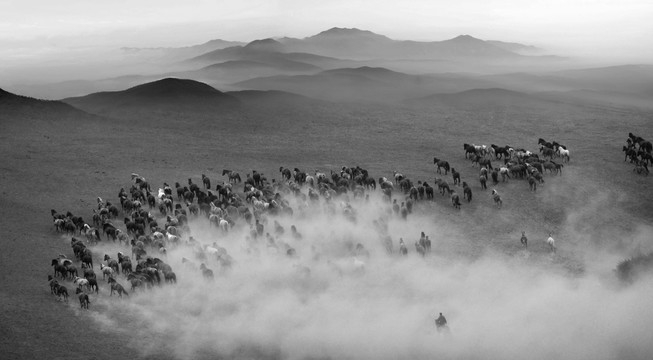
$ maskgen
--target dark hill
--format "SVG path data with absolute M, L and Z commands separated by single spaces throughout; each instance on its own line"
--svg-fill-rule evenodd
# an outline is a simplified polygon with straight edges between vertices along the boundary
M 172 78 L 164 79 L 140 85 L 121 91 L 96 93 L 81 97 L 63 99 L 63 101 L 76 107 L 89 112 L 114 117 L 133 117 L 146 112 L 159 113 L 180 113 L 187 112 L 192 114 L 213 112 L 232 109 L 240 104 L 239 100 L 216 89 L 204 83 L 192 80 Z
M 273 39 L 267 38 L 269 39 L 255 40 L 245 45 L 243 48 L 250 51 L 283 51 L 283 45 L 279 42 Z
M 8 122 L 28 121 L 32 120 L 55 121 L 62 122 L 68 120 L 85 120 L 93 119 L 97 120 L 97 118 L 70 105 L 60 101 L 42 100 L 14 94 L 0 88 L 0 120 L 4 125 Z

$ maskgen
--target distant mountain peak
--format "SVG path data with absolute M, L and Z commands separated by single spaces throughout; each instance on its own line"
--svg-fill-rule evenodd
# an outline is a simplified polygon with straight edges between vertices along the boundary
M 357 28 L 344 28 L 335 27 L 321 32 L 316 35 L 309 37 L 310 38 L 341 37 L 347 36 L 348 37 L 360 36 L 380 38 L 384 39 L 388 39 L 386 36 L 380 35 L 370 31 L 366 30 L 361 30 Z
M 267 38 L 265 39 L 255 40 L 245 45 L 244 49 L 260 51 L 279 51 L 284 45 L 280 42 L 271 38 Z
M 485 42 L 482 40 L 466 34 L 462 34 L 464 35 L 460 35 L 450 40 L 450 41 L 457 42 Z
M 160 80 L 139 85 L 126 90 L 124 91 L 127 93 L 150 96 L 168 96 L 180 94 L 187 95 L 198 95 L 203 94 L 218 95 L 223 93 L 220 91 L 204 83 L 189 79 L 169 78 L 165 78 Z

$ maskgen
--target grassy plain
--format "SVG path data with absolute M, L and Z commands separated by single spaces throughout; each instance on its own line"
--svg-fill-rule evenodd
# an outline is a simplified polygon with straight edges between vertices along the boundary
M 97 196 L 116 202 L 119 188 L 128 185 L 132 171 L 146 177 L 155 186 L 191 178 L 199 183 L 201 174 L 207 174 L 215 184 L 224 168 L 238 171 L 243 175 L 255 169 L 270 178 L 280 179 L 279 166 L 321 171 L 338 170 L 342 166 L 362 166 L 374 177 L 391 176 L 395 169 L 413 180 L 433 181 L 436 174 L 431 160 L 435 156 L 448 160 L 471 186 L 475 199 L 458 211 L 452 208 L 449 198 L 437 195 L 434 203 L 420 204 L 419 209 L 438 221 L 450 222 L 466 242 L 446 249 L 474 258 L 489 250 L 515 257 L 522 253 L 518 241 L 522 230 L 530 234 L 532 261 L 552 264 L 556 270 L 580 277 L 586 271 L 585 260 L 597 251 L 613 253 L 615 262 L 638 251 L 650 250 L 650 235 L 641 234 L 653 225 L 653 178 L 632 173 L 632 165 L 624 162 L 622 148 L 629 131 L 650 139 L 653 113 L 633 108 L 582 105 L 543 101 L 480 101 L 386 104 L 357 104 L 314 102 L 249 102 L 237 110 L 208 113 L 142 113 L 130 118 L 114 119 L 87 115 L 59 105 L 25 100 L 19 105 L 0 102 L 0 140 L 1 167 L 0 220 L 2 230 L 0 344 L 6 358 L 63 358 L 74 359 L 139 357 L 128 322 L 118 331 L 106 331 L 78 309 L 74 296 L 69 307 L 59 303 L 49 294 L 46 278 L 51 271 L 50 259 L 61 253 L 73 255 L 63 239 L 52 227 L 50 209 L 82 215 L 89 222 Z M 488 192 L 481 190 L 477 179 L 478 169 L 464 158 L 463 143 L 510 145 L 538 151 L 537 141 L 540 137 L 567 145 L 572 157 L 560 176 L 548 175 L 536 192 L 529 192 L 526 180 L 513 180 L 493 186 L 503 194 L 504 207 L 497 211 Z M 550 230 L 556 234 L 560 254 L 552 261 L 541 241 Z

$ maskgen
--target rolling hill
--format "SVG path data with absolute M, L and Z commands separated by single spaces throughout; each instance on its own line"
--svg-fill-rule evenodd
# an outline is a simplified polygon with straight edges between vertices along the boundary
M 192 80 L 172 78 L 164 79 L 140 85 L 121 91 L 96 93 L 81 97 L 63 99 L 62 101 L 88 112 L 112 117 L 137 118 L 143 113 L 179 113 L 186 112 L 191 114 L 220 112 L 233 109 L 241 105 L 239 100 L 216 89 L 206 84 Z
M 33 121 L 50 122 L 75 122 L 97 118 L 66 103 L 59 101 L 43 100 L 19 95 L 0 89 L 0 118 L 3 124 L 10 122 L 29 122 Z

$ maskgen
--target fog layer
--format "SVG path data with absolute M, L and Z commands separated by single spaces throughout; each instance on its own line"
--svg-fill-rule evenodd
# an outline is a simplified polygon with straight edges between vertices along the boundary
M 464 230 L 432 216 L 427 207 L 416 207 L 406 220 L 392 213 L 390 204 L 372 194 L 369 200 L 351 199 L 356 220 L 344 215 L 347 203 L 343 200 L 305 204 L 292 199 L 294 216 L 263 217 L 264 235 L 254 238 L 242 219 L 226 235 L 210 225 L 204 217 L 190 220 L 191 233 L 183 236 L 185 242 L 191 235 L 205 246 L 224 247 L 233 259 L 231 268 L 222 267 L 212 255 L 205 260 L 196 257 L 196 250 L 189 246 L 168 247 L 167 256 L 151 250 L 147 252 L 171 265 L 179 283 L 156 286 L 151 290 L 138 289 L 120 300 L 103 287 L 98 297 L 92 297 L 92 317 L 107 331 L 133 331 L 133 343 L 143 354 L 184 358 L 246 357 L 295 359 L 316 358 L 395 359 L 399 358 L 530 359 L 644 359 L 653 353 L 650 332 L 653 328 L 653 310 L 649 301 L 653 283 L 643 280 L 626 288 L 612 282 L 613 257 L 593 252 L 582 275 L 568 273 L 560 264 L 561 250 L 551 254 L 539 238 L 531 238 L 528 247 L 512 257 L 487 249 L 476 251 L 482 239 L 465 239 Z M 422 231 L 432 240 L 432 251 L 422 258 L 414 246 Z M 106 243 L 95 248 L 96 255 L 106 253 L 115 258 L 117 251 L 129 252 L 128 248 Z M 441 311 L 449 321 L 449 331 L 437 332 L 433 321 Z M 198 268 L 204 262 L 216 275 L 213 281 L 204 278 Z M 401 237 L 409 248 L 407 257 L 397 253 Z M 393 252 L 389 253 L 383 240 L 386 233 L 392 238 Z M 120 274 L 117 279 L 130 291 L 129 282 Z M 291 225 L 295 225 L 302 238 L 292 236 Z M 284 228 L 283 234 L 275 231 L 275 220 Z M 288 255 L 288 248 L 296 249 L 295 256 Z

